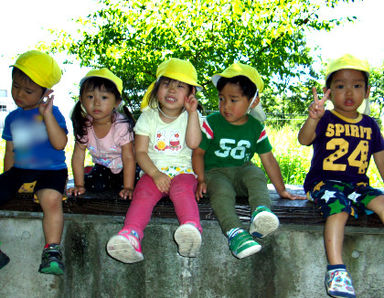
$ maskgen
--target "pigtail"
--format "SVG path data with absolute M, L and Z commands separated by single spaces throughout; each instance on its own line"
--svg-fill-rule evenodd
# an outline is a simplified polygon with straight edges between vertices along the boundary
M 130 127 L 130 132 L 133 132 L 133 128 L 135 125 L 136 121 L 132 114 L 125 105 L 124 107 L 123 105 L 123 111 L 126 117 Z
M 80 100 L 75 105 L 75 106 L 72 112 L 71 117 L 75 139 L 79 143 L 83 144 L 87 143 L 87 139 L 83 137 L 88 135 L 87 134 L 87 127 L 90 126 L 89 119 L 87 119 L 86 115 L 83 111 Z

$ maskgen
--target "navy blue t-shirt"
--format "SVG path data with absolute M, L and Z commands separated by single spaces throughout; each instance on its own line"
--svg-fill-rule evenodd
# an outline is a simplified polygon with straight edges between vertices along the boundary
M 357 183 L 362 182 L 369 183 L 369 179 L 366 174 L 372 154 L 384 150 L 384 140 L 379 128 L 374 119 L 366 115 L 360 115 L 355 119 L 346 118 L 334 111 L 326 111 L 324 115 L 319 122 L 316 129 L 316 137 L 313 143 L 313 156 L 310 169 L 306 177 L 304 184 L 304 189 L 306 192 L 312 190 L 315 185 L 321 181 L 326 180 L 335 180 L 350 183 Z

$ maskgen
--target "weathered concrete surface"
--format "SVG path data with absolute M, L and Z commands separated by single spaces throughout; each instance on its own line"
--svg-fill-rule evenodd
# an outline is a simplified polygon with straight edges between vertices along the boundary
M 41 212 L 34 213 L 11 211 L 0 211 L 0 234 L 1 248 L 11 257 L 11 262 L 0 271 L 0 297 L 170 297 L 279 297 L 327 297 L 323 284 L 326 264 L 322 238 L 322 226 L 282 225 L 279 230 L 265 242 L 262 251 L 251 257 L 241 260 L 234 258 L 228 249 L 228 245 L 216 221 L 203 221 L 203 243 L 199 257 L 194 259 L 179 257 L 173 238 L 173 233 L 178 226 L 177 219 L 152 219 L 145 232 L 143 243 L 144 261 L 136 264 L 124 264 L 114 260 L 106 254 L 105 247 L 107 240 L 121 228 L 124 218 L 120 216 L 65 215 L 65 226 L 63 238 L 66 272 L 63 277 L 44 275 L 37 272 L 44 240 L 41 225 Z M 358 297 L 380 298 L 384 296 L 384 228 L 369 228 L 347 227 L 344 250 L 344 258 L 353 278 Z

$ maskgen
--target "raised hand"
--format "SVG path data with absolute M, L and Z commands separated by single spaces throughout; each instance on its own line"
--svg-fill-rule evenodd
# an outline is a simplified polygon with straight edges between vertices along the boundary
M 192 92 L 188 97 L 185 98 L 184 106 L 188 113 L 193 112 L 194 112 L 197 110 L 198 102 L 195 96 L 196 90 L 196 89 L 194 86 Z
M 309 107 L 309 117 L 313 119 L 319 119 L 324 115 L 325 109 L 325 103 L 329 98 L 331 90 L 329 88 L 326 92 L 321 100 L 319 100 L 316 88 L 315 87 L 311 90 L 313 91 L 314 100 Z
M 40 114 L 44 116 L 47 113 L 51 113 L 52 111 L 54 96 L 52 93 L 53 93 L 53 90 L 49 89 L 48 88 L 42 97 L 39 106 L 39 110 Z

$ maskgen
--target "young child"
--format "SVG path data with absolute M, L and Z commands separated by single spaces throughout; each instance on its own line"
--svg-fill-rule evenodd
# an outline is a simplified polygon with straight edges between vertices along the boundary
M 64 268 L 62 261 L 62 254 L 60 246 L 63 224 L 62 198 L 67 180 L 67 169 L 64 150 L 67 142 L 67 130 L 65 120 L 57 107 L 53 105 L 52 87 L 61 80 L 61 70 L 52 57 L 39 51 L 33 50 L 20 55 L 13 66 L 12 77 L 12 96 L 18 108 L 10 113 L 6 118 L 2 136 L 6 141 L 6 150 L 4 160 L 4 172 L 0 177 L 0 203 L 5 203 L 13 197 L 24 183 L 36 182 L 34 190 L 43 212 L 43 228 L 46 244 L 43 251 L 39 272 L 51 274 L 63 274 Z
M 314 152 L 309 172 L 305 178 L 304 188 L 309 199 L 313 200 L 326 220 L 324 230 L 324 243 L 329 264 L 327 270 L 325 281 L 326 290 L 329 295 L 336 297 L 355 297 L 355 293 L 350 276 L 346 269 L 342 257 L 342 251 L 344 236 L 344 228 L 350 215 L 357 217 L 358 211 L 372 211 L 379 215 L 380 219 L 384 223 L 384 196 L 382 192 L 369 186 L 369 179 L 366 174 L 369 162 L 372 154 L 383 179 L 384 169 L 384 140 L 374 119 L 366 115 L 360 114 L 357 110 L 364 100 L 368 99 L 370 88 L 368 84 L 369 68 L 368 62 L 349 55 L 345 55 L 329 63 L 327 71 L 323 99 L 319 100 L 316 89 L 313 90 L 314 101 L 309 108 L 309 115 L 298 135 L 299 142 L 304 145 L 313 145 Z M 334 109 L 330 111 L 324 109 L 324 102 L 329 99 L 333 102 Z
M 167 195 L 172 200 L 180 224 L 174 235 L 180 255 L 186 257 L 196 257 L 201 245 L 201 227 L 198 207 L 194 195 L 197 183 L 192 168 L 191 160 L 192 150 L 197 147 L 201 139 L 199 116 L 197 110 L 198 103 L 195 97 L 195 91 L 203 89 L 197 82 L 197 72 L 190 62 L 176 58 L 172 58 L 159 65 L 156 74 L 157 80 L 150 85 L 143 99 L 142 105 L 143 111 L 135 126 L 135 149 L 137 161 L 143 173 L 135 188 L 132 201 L 126 215 L 123 229 L 116 235 L 110 238 L 107 244 L 107 252 L 114 258 L 125 263 L 133 263 L 143 260 L 141 244 L 144 234 L 144 230 L 149 221 L 154 207 L 161 198 Z
M 284 198 L 293 199 L 297 198 L 286 191 L 278 164 L 271 151 L 271 147 L 263 125 L 248 113 L 250 109 L 254 109 L 260 101 L 259 94 L 263 88 L 264 84 L 256 69 L 244 64 L 236 63 L 226 69 L 223 73 L 213 76 L 212 80 L 219 93 L 219 112 L 209 115 L 203 123 L 203 138 L 199 148 L 193 151 L 193 168 L 198 177 L 198 183 L 196 198 L 200 198 L 207 192 L 212 207 L 224 234 L 228 237 L 229 247 L 234 256 L 240 259 L 251 255 L 259 251 L 261 247 L 251 235 L 262 238 L 276 230 L 280 224 L 276 215 L 271 212 L 269 195 L 266 178 L 263 171 L 251 162 L 251 158 L 258 153 L 265 169 L 280 196 Z M 236 213 L 235 206 L 235 195 L 248 196 L 250 207 L 253 212 L 249 232 L 242 228 L 242 224 Z
M 122 80 L 106 68 L 89 71 L 80 83 L 80 99 L 76 104 L 71 118 L 73 123 L 74 132 L 76 140 L 72 158 L 72 164 L 75 186 L 68 189 L 67 194 L 77 196 L 83 194 L 86 190 L 90 190 L 99 192 L 111 189 L 118 189 L 120 197 L 132 199 L 135 176 L 136 164 L 133 151 L 133 131 L 132 127 L 134 123 L 133 117 L 129 114 L 127 119 L 116 111 L 122 100 L 122 91 L 123 87 Z M 88 149 L 95 165 L 89 173 L 84 175 L 85 150 Z

